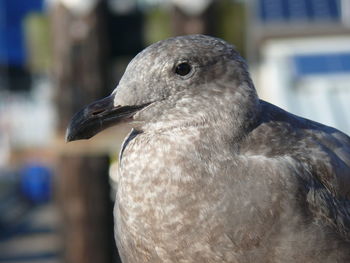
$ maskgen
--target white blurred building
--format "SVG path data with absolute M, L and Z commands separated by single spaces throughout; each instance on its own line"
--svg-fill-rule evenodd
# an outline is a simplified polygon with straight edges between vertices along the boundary
M 262 48 L 262 62 L 259 73 L 260 79 L 260 88 L 259 92 L 261 97 L 291 112 L 337 128 L 349 134 L 350 133 L 350 37 L 320 37 L 273 40 L 267 41 Z
M 33 78 L 33 86 L 30 92 L 13 93 L 4 91 L 1 92 L 0 101 L 0 128 L 2 128 L 3 135 L 7 135 L 6 138 L 7 143 L 13 147 L 17 148 L 40 147 L 48 146 L 52 141 L 55 135 L 56 116 L 54 106 L 52 102 L 53 92 L 53 88 L 51 83 L 48 78 Z
M 333 0 L 254 0 L 249 10 L 251 17 L 249 24 L 249 49 L 250 59 L 253 65 L 257 65 L 254 69 L 254 76 L 260 97 L 281 107 L 293 113 L 337 128 L 350 134 L 350 52 L 349 1 Z

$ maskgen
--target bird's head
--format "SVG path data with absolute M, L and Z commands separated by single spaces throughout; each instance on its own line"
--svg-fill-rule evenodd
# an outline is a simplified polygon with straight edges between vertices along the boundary
M 253 104 L 257 102 L 257 97 L 244 61 L 233 46 L 220 39 L 202 35 L 191 35 L 172 38 L 155 43 L 138 54 L 129 64 L 119 84 L 109 97 L 94 102 L 75 114 L 68 128 L 66 137 L 67 141 L 71 141 L 90 138 L 106 128 L 123 121 L 129 121 L 134 128 L 143 130 L 151 126 L 156 127 L 159 123 L 172 125 L 188 122 L 203 122 L 211 113 L 218 112 L 218 107 L 225 102 L 233 106 L 227 106 L 231 112 L 234 105 L 237 111 L 241 111 L 241 104 L 248 100 Z M 247 105 L 251 108 L 255 105 Z M 225 106 L 221 105 L 223 111 Z

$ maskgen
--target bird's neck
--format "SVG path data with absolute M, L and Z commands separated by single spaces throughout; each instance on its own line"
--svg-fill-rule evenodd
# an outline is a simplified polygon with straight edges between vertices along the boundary
M 206 131 L 209 135 L 213 131 L 217 135 L 234 141 L 241 137 L 254 127 L 260 111 L 260 106 L 258 98 L 254 88 L 248 84 L 243 84 L 235 89 L 218 86 L 217 88 L 210 87 L 207 92 L 203 92 L 196 94 L 189 94 L 176 101 L 176 105 L 161 105 L 163 112 L 160 118 L 143 125 L 142 130 L 147 133 L 157 133 L 157 134 L 175 129 L 184 129 L 182 130 L 197 128 L 202 131 Z

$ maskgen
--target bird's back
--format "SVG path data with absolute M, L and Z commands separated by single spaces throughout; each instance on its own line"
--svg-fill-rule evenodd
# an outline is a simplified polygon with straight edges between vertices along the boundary
M 291 158 L 297 163 L 304 166 L 313 177 L 318 180 L 333 194 L 337 197 L 341 197 L 350 198 L 350 137 L 336 129 L 289 113 L 265 101 L 261 101 L 262 108 L 259 120 L 254 128 L 246 137 L 241 144 L 241 154 L 248 155 L 259 155 L 268 158 L 276 158 L 287 157 Z
M 281 229 L 276 235 L 276 239 L 279 245 L 275 251 L 276 262 L 281 262 L 289 256 L 305 262 L 348 262 L 350 258 L 350 138 L 343 133 L 333 128 L 291 114 L 267 102 L 261 101 L 262 109 L 262 114 L 259 122 L 243 141 L 240 150 L 240 154 L 248 159 L 251 166 L 256 165 L 256 173 L 266 174 L 266 166 L 270 166 L 270 174 L 283 180 L 284 187 L 280 185 L 270 195 L 278 194 L 282 191 L 288 191 L 287 203 L 282 204 L 276 211 L 280 211 L 280 217 L 277 224 L 272 227 Z M 295 262 L 290 259 L 284 262 Z

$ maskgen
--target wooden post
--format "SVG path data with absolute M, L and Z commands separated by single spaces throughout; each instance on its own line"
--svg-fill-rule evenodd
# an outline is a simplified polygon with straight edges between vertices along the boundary
M 117 249 L 113 246 L 113 230 L 112 205 L 110 201 L 109 188 L 107 177 L 108 176 L 109 158 L 105 156 L 73 156 L 65 155 L 60 158 L 59 164 L 59 203 L 62 213 L 62 220 L 64 224 L 63 234 L 64 236 L 64 260 L 68 263 L 87 263 L 91 262 L 112 263 L 113 250 Z
M 65 263 L 106 263 L 117 262 L 113 256 L 116 252 L 113 236 L 113 229 L 112 206 L 109 196 L 110 192 L 108 173 L 109 165 L 109 155 L 95 152 L 74 154 L 64 151 L 58 157 L 57 166 L 58 180 L 57 194 L 60 211 L 63 216 L 64 250 Z M 97 7 L 88 14 L 82 17 L 75 16 L 63 6 L 58 4 L 53 8 L 51 16 L 53 51 L 53 76 L 56 87 L 56 103 L 58 111 L 58 134 L 64 142 L 64 132 L 73 114 L 83 106 L 110 93 L 106 83 L 107 77 L 107 66 L 108 50 L 105 31 L 105 8 L 102 1 Z
M 75 16 L 63 6 L 58 3 L 52 11 L 51 19 L 52 31 L 53 53 L 53 78 L 58 90 L 57 90 L 55 99 L 57 104 L 59 121 L 58 128 L 59 132 L 64 132 L 73 114 L 82 107 L 96 99 L 106 96 L 110 91 L 107 84 L 107 63 L 108 51 L 105 21 L 104 20 L 106 10 L 101 2 L 94 10 L 84 17 Z

